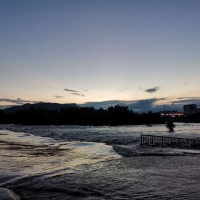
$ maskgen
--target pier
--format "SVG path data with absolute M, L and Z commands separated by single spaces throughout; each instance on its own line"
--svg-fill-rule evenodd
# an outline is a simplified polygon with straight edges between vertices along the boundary
M 175 137 L 163 136 L 145 135 L 141 135 L 141 145 L 147 146 L 158 147 L 163 147 L 180 148 L 185 148 L 196 149 L 200 149 L 200 140 L 196 139 L 181 138 Z

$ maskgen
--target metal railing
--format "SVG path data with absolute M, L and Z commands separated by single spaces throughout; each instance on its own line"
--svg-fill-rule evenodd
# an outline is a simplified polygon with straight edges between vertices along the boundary
M 161 136 L 145 135 L 141 135 L 141 145 L 156 147 L 163 147 L 180 148 L 187 148 L 196 149 L 200 149 L 200 140 L 196 139 L 179 138 L 173 137 Z

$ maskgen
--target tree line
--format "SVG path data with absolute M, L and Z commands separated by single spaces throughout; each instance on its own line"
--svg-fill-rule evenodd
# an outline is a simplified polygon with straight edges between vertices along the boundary
M 117 106 L 112 106 L 105 109 L 99 108 L 101 109 L 96 109 L 93 107 L 68 108 L 64 109 L 60 109 L 60 111 L 54 110 L 50 110 L 39 108 L 33 108 L 33 107 L 12 113 L 7 113 L 0 109 L 0 123 L 8 123 L 24 125 L 92 125 L 96 126 L 105 125 L 123 125 L 158 124 L 163 123 L 160 117 L 160 114 L 151 112 L 139 114 L 129 109 L 125 106 L 115 105 Z

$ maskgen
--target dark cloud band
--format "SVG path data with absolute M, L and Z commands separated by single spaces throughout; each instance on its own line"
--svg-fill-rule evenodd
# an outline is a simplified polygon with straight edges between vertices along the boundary
M 74 93 L 78 92 L 78 91 L 65 88 L 64 91 L 70 92 L 74 92 Z
M 159 90 L 159 87 L 153 87 L 155 88 L 150 88 L 145 90 L 145 92 L 152 93 L 157 92 L 155 91 Z

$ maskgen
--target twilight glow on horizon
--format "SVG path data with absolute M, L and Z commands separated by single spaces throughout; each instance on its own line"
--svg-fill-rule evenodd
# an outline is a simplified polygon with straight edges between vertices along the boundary
M 152 109 L 156 110 L 165 106 L 171 109 L 182 109 L 183 104 L 195 103 L 200 107 L 200 0 L 194 0 L 64 0 L 0 0 L 0 7 L 0 73 L 0 108 L 27 103 L 41 102 L 74 103 L 85 106 L 103 107 L 119 104 L 128 106 L 137 111 Z

